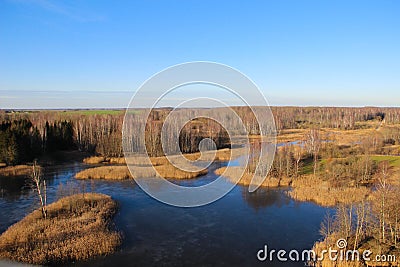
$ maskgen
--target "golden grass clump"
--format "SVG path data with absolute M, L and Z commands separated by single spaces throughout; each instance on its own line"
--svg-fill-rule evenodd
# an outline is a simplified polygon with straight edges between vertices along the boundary
M 128 168 L 126 167 L 128 166 L 100 166 L 102 167 L 97 167 L 86 169 L 77 173 L 75 176 L 78 179 L 98 179 L 117 180 L 121 180 L 128 179 L 132 178 Z
M 214 151 L 206 151 L 202 153 L 200 152 L 193 153 L 187 154 L 183 154 L 185 158 L 191 161 L 201 160 L 205 160 L 210 161 L 210 160 L 223 161 L 228 161 L 236 158 L 243 154 L 243 149 L 245 148 L 233 148 L 235 149 L 223 148 L 225 149 L 221 149 Z
M 93 157 L 88 157 L 84 159 L 83 160 L 84 163 L 89 164 L 98 164 L 106 162 L 106 158 L 101 156 L 91 156 Z
M 304 201 L 311 201 L 316 203 L 322 206 L 334 206 L 339 203 L 347 204 L 359 202 L 368 197 L 371 192 L 371 190 L 366 187 L 362 186 L 358 187 L 334 187 L 330 185 L 328 181 L 321 181 L 321 179 L 312 175 L 307 175 L 293 180 L 292 185 L 293 189 L 287 194 L 295 200 Z
M 110 157 L 96 156 L 92 156 L 84 159 L 83 160 L 84 163 L 89 164 L 99 164 L 103 163 L 118 164 L 126 164 L 125 159 L 126 158 L 120 157 Z
M 231 166 L 229 167 L 223 167 L 216 170 L 215 173 L 218 175 L 222 175 L 230 180 L 230 181 L 235 182 L 237 178 L 239 175 L 243 174 L 237 184 L 247 186 L 251 184 L 252 184 L 253 174 L 247 172 L 243 172 L 243 167 L 235 166 Z M 261 184 L 262 187 L 279 187 L 288 186 L 290 185 L 292 180 L 289 178 L 283 177 L 279 179 L 271 177 L 267 177 Z
M 151 167 L 153 166 L 131 166 L 132 175 L 127 166 L 103 166 L 91 168 L 82 171 L 77 173 L 75 177 L 78 179 L 95 179 L 118 180 L 123 180 L 127 179 L 140 178 L 161 177 L 175 179 L 189 179 L 204 175 L 207 173 L 207 169 L 196 171 L 187 171 L 181 170 L 177 168 L 170 164 Z
M 170 164 L 166 164 L 168 165 L 155 166 L 154 168 L 155 168 L 157 172 L 157 176 L 162 177 L 169 179 L 190 179 L 198 177 L 204 175 L 208 173 L 207 169 L 198 170 L 194 171 L 186 171 L 179 169 L 174 166 Z
M 48 216 L 44 220 L 40 209 L 36 210 L 17 223 L 8 228 L 0 237 L 0 258 L 32 264 L 51 265 L 82 260 L 86 260 L 101 255 L 107 255 L 115 251 L 121 243 L 121 238 L 119 233 L 111 229 L 111 220 L 117 208 L 117 204 L 107 195 L 92 193 L 78 194 L 63 198 L 48 206 Z
M 125 158 L 123 157 L 112 157 L 108 159 L 109 163 L 112 164 L 126 164 Z
M 7 177 L 17 177 L 15 176 L 24 177 L 28 177 L 31 175 L 32 171 L 32 166 L 26 165 L 17 165 L 15 166 L 9 166 L 0 168 L 0 176 Z

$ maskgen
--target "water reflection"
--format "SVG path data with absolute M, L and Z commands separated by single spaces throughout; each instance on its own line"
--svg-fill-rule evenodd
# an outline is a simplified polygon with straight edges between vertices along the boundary
M 242 197 L 250 207 L 254 208 L 257 212 L 257 210 L 271 206 L 281 207 L 289 204 L 291 200 L 286 194 L 286 189 L 278 189 L 260 188 L 253 192 L 249 192 L 247 187 L 242 187 L 241 191 Z
M 28 195 L 30 190 L 27 179 L 19 177 L 0 177 L 0 198 L 2 198 L 6 199 L 10 201 L 19 199 L 22 195 Z

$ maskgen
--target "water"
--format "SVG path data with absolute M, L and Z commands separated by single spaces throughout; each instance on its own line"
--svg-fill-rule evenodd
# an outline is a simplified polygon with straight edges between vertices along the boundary
M 255 254 L 266 245 L 271 249 L 302 250 L 311 248 L 315 240 L 319 238 L 318 229 L 327 209 L 314 204 L 296 202 L 285 195 L 286 189 L 260 189 L 250 194 L 245 186 L 237 186 L 223 198 L 206 206 L 194 208 L 179 208 L 166 205 L 151 198 L 132 181 L 113 181 L 95 180 L 75 181 L 74 174 L 88 166 L 80 163 L 47 168 L 44 175 L 48 181 L 49 203 L 58 197 L 57 192 L 60 185 L 68 183 L 77 185 L 84 189 L 111 195 L 119 204 L 119 210 L 115 217 L 116 228 L 123 232 L 123 244 L 119 251 L 113 255 L 89 261 L 69 264 L 75 266 L 244 266 L 305 266 L 302 262 L 281 263 L 277 262 L 259 262 Z M 37 207 L 38 202 L 34 193 L 24 186 L 24 180 L 13 181 L 9 178 L 0 180 L 0 232 L 5 231 L 9 226 L 23 218 L 27 214 Z M 225 163 L 213 163 L 208 175 L 192 180 L 174 182 L 192 186 L 196 186 L 207 183 L 215 179 L 212 169 L 227 165 Z

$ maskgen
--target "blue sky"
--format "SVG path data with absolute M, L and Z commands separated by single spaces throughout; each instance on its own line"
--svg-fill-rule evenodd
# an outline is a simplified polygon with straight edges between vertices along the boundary
M 229 65 L 245 73 L 258 85 L 272 105 L 400 106 L 400 1 L 381 0 L 344 1 L 334 0 L 232 1 L 185 0 L 177 1 L 106 1 L 96 0 L 58 1 L 36 0 L 2 0 L 0 4 L 0 108 L 126 107 L 132 94 L 147 78 L 166 67 L 188 61 L 213 61 Z

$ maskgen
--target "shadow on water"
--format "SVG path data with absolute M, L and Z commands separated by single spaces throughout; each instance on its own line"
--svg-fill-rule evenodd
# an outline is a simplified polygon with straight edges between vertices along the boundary
M 260 188 L 254 192 L 249 192 L 246 187 L 242 187 L 241 191 L 243 199 L 248 205 L 257 211 L 257 210 L 271 206 L 276 205 L 274 206 L 281 207 L 289 204 L 291 200 L 286 194 L 288 188 L 284 189 L 276 188 L 271 189 L 265 188 Z

